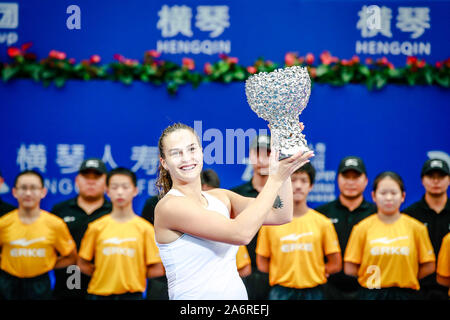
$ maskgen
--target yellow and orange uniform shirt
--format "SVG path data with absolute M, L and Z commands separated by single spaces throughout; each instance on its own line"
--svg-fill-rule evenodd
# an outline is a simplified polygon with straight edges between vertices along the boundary
M 408 288 L 419 290 L 418 272 L 419 268 L 419 264 L 435 261 L 435 254 L 425 225 L 419 221 L 403 213 L 398 220 L 390 224 L 384 222 L 378 217 L 377 213 L 366 218 L 353 227 L 345 252 L 344 261 L 360 265 L 358 272 L 358 281 L 360 285 L 370 289 L 374 274 L 376 269 L 379 279 L 378 283 L 381 288 L 395 287 Z
M 66 224 L 62 219 L 42 209 L 38 218 L 32 224 L 25 224 L 20 220 L 17 209 L 12 211 L 0 218 L 1 269 L 14 276 L 21 278 L 32 278 L 43 274 L 53 269 L 59 255 L 66 256 L 76 248 L 75 244 Z
M 437 268 L 436 273 L 441 276 L 444 277 L 450 277 L 450 233 L 446 233 L 448 234 L 443 238 L 442 242 L 438 256 Z M 449 288 L 448 294 L 450 297 L 450 290 Z
M 236 265 L 238 270 L 239 270 L 248 265 L 251 264 L 251 260 L 247 249 L 246 246 L 240 246 L 237 252 L 236 259 Z
M 103 296 L 115 294 L 121 294 L 129 292 L 144 292 L 146 287 L 147 276 L 147 269 L 150 264 L 161 263 L 158 249 L 155 242 L 154 227 L 146 220 L 137 216 L 126 222 L 119 222 L 114 219 L 109 214 L 90 223 L 86 232 L 81 242 L 79 256 L 85 260 L 90 261 L 94 260 L 95 269 L 90 281 L 88 288 L 88 293 Z
M 298 289 L 311 288 L 327 282 L 325 274 L 325 263 L 324 259 L 326 255 L 340 252 L 337 234 L 331 221 L 325 216 L 314 210 L 310 209 L 307 213 L 300 217 L 294 217 L 291 222 L 283 225 L 275 226 L 263 226 L 259 232 L 257 243 L 256 254 L 270 259 L 269 268 L 269 282 L 271 286 L 276 285 Z

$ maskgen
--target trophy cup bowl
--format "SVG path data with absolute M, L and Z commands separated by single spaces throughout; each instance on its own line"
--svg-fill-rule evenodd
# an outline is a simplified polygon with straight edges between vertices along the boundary
M 261 118 L 269 122 L 272 138 L 272 147 L 280 152 L 279 160 L 292 156 L 300 150 L 304 152 L 311 150 L 307 147 L 307 142 L 300 127 L 299 116 L 308 103 L 311 90 L 311 81 L 306 67 L 296 66 L 277 69 L 269 73 L 265 72 L 261 72 L 248 78 L 245 84 L 245 90 L 248 102 L 252 110 Z

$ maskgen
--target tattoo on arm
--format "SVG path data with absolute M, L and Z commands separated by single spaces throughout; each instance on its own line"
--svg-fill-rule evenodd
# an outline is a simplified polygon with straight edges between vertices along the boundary
M 277 196 L 274 202 L 273 207 L 275 209 L 279 209 L 283 208 L 283 202 L 279 196 L 277 194 Z

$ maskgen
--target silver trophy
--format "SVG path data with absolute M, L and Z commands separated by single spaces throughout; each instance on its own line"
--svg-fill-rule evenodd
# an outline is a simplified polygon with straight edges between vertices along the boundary
M 306 67 L 294 66 L 282 69 L 278 69 L 270 73 L 262 72 L 254 75 L 248 78 L 245 85 L 245 90 L 248 102 L 254 112 L 261 118 L 269 122 L 271 131 L 273 148 L 280 151 L 280 160 L 289 157 L 301 150 L 304 152 L 311 150 L 307 147 L 307 142 L 300 127 L 299 119 L 299 115 L 306 106 L 309 100 L 311 89 L 311 81 Z

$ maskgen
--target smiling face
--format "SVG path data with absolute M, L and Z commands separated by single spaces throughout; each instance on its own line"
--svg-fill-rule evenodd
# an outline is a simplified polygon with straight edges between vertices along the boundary
M 405 192 L 402 191 L 400 185 L 395 180 L 390 177 L 385 177 L 379 181 L 377 185 L 376 190 L 372 192 L 372 196 L 373 200 L 377 205 L 378 211 L 386 215 L 392 215 L 398 213 L 401 205 L 404 201 L 405 197 Z
M 169 172 L 173 182 L 191 182 L 200 179 L 200 175 L 203 165 L 203 153 L 197 136 L 189 130 L 185 129 L 179 129 L 169 134 L 164 138 L 163 145 L 163 149 L 164 157 L 160 157 L 161 165 Z

